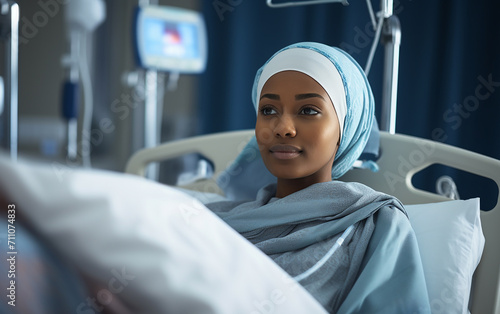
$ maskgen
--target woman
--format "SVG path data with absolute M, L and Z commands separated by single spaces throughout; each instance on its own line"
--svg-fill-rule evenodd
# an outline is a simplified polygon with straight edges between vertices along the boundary
M 429 313 L 429 302 L 415 236 L 402 205 L 398 200 L 388 195 L 376 192 L 362 184 L 334 181 L 349 170 L 360 155 L 368 139 L 373 120 L 374 102 L 369 84 L 361 68 L 349 55 L 339 49 L 316 43 L 298 43 L 280 50 L 257 72 L 252 93 L 253 102 L 257 110 L 256 141 L 266 168 L 277 178 L 276 182 L 262 188 L 253 202 L 221 202 L 208 204 L 222 219 L 262 250 L 299 282 L 331 313 Z

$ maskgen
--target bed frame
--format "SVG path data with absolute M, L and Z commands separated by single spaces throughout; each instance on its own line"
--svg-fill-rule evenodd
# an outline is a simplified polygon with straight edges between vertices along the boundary
M 421 204 L 449 200 L 442 196 L 417 189 L 411 183 L 412 176 L 433 164 L 441 164 L 493 180 L 500 191 L 500 161 L 486 156 L 441 143 L 409 136 L 381 132 L 381 156 L 377 163 L 381 169 L 375 173 L 368 170 L 353 169 L 339 180 L 361 182 L 377 190 L 396 196 L 405 204 Z M 162 161 L 192 153 L 200 153 L 214 164 L 214 176 L 184 187 L 195 190 L 223 194 L 214 181 L 218 174 L 229 166 L 253 135 L 254 130 L 245 130 L 207 135 L 166 143 L 156 147 L 139 151 L 132 156 L 126 167 L 126 172 L 144 176 L 146 168 L 149 164 Z M 500 313 L 500 192 L 494 209 L 487 211 L 481 211 L 481 222 L 486 242 L 481 261 L 474 275 L 470 304 L 471 313 L 490 314 Z

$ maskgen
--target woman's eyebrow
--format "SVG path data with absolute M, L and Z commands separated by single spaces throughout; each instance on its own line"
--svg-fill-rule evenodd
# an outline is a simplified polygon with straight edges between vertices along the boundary
M 324 101 L 324 97 L 322 95 L 314 93 L 307 93 L 303 94 L 297 94 L 295 97 L 296 100 L 301 100 L 309 98 L 317 97 L 323 99 Z
M 269 94 L 265 94 L 260 97 L 260 99 L 267 98 L 274 100 L 280 100 L 280 96 L 277 94 L 271 94 L 267 93 Z

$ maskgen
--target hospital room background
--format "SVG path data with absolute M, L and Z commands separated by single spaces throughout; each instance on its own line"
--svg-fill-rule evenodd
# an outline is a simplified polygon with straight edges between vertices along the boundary
M 347 6 L 337 3 L 275 9 L 266 6 L 266 0 L 164 0 L 158 1 L 104 0 L 105 13 L 101 22 L 85 34 L 84 47 L 76 62 L 86 61 L 91 88 L 81 79 L 77 120 L 81 131 L 84 104 L 92 104 L 92 118 L 87 138 L 91 152 L 88 160 L 68 159 L 68 123 L 63 114 L 63 85 L 71 76 L 71 43 L 74 38 L 64 10 L 68 0 L 17 0 L 20 9 L 19 24 L 19 97 L 18 152 L 20 156 L 56 163 L 62 167 L 89 167 L 123 172 L 127 161 L 134 152 L 148 145 L 147 129 L 158 122 L 155 141 L 159 143 L 209 133 L 254 128 L 255 116 L 250 94 L 255 72 L 273 52 L 291 43 L 302 41 L 316 41 L 339 47 L 347 51 L 364 67 L 367 63 L 375 33 L 366 1 L 351 0 Z M 427 1 L 395 0 L 393 13 L 399 18 L 401 29 L 397 97 L 396 132 L 434 140 L 500 159 L 500 19 L 500 4 L 496 1 Z M 207 57 L 206 66 L 200 73 L 184 74 L 150 71 L 139 66 L 134 50 L 134 13 L 137 6 L 144 3 L 183 8 L 200 12 L 206 28 Z M 438 178 L 451 176 L 462 199 L 480 195 L 483 208 L 493 208 L 498 192 L 493 182 L 439 166 L 433 166 L 414 178 L 414 186 L 434 191 Z M 199 156 L 188 156 L 160 164 L 157 179 L 166 183 L 177 183 L 180 177 L 189 180 L 211 167 Z M 369 78 L 377 104 L 381 102 L 385 48 L 378 42 L 370 69 Z M 153 83 L 157 117 L 148 120 L 145 108 L 145 90 L 151 87 Z M 2 114 L 2 146 L 6 148 L 5 127 L 7 118 Z M 371 1 L 375 15 L 380 9 L 381 2 Z M 381 119 L 381 106 L 376 106 L 377 121 Z M 82 143 L 84 136 L 78 131 L 77 143 Z M 0 55 L 5 59 L 4 41 Z M 1 71 L 7 71 L 3 61 Z M 154 80 L 148 81 L 153 72 Z

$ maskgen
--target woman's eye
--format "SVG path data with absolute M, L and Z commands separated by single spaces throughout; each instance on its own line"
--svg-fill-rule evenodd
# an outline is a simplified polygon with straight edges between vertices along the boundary
M 274 108 L 269 107 L 265 107 L 260 110 L 262 114 L 266 116 L 267 115 L 269 115 L 276 114 L 276 110 L 272 109 Z
M 312 108 L 308 107 L 304 108 L 303 108 L 300 113 L 306 115 L 316 115 L 320 113 L 316 110 Z

